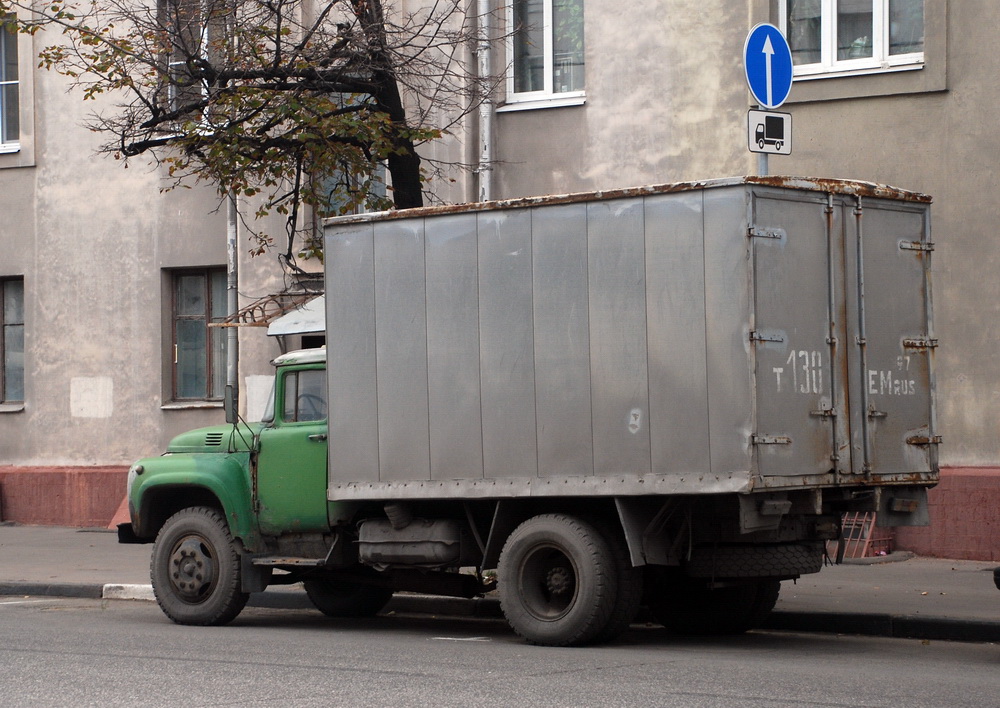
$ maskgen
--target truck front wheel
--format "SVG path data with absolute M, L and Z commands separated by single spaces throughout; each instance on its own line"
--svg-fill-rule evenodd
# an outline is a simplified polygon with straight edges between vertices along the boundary
M 498 570 L 501 607 L 508 622 L 517 634 L 534 644 L 557 646 L 581 645 L 595 640 L 611 621 L 617 593 L 616 565 L 609 544 L 593 526 L 575 517 L 559 514 L 535 516 L 521 524 L 508 538 L 501 553 Z
M 155 597 L 163 612 L 175 623 L 189 625 L 224 625 L 240 614 L 248 599 L 248 594 L 241 592 L 240 557 L 225 520 L 218 511 L 207 507 L 191 507 L 180 511 L 169 518 L 158 534 L 153 548 L 151 562 L 151 579 Z

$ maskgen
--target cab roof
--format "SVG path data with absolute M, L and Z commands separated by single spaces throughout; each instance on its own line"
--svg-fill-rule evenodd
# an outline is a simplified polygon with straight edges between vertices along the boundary
M 289 352 L 279 356 L 272 361 L 273 366 L 281 366 L 322 363 L 326 363 L 326 347 L 308 349 Z

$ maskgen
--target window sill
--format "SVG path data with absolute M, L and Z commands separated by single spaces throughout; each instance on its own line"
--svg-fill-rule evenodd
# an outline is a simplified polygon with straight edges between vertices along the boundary
M 575 94 L 564 96 L 548 96 L 531 99 L 512 100 L 497 108 L 496 112 L 501 113 L 552 108 L 570 107 L 584 105 L 586 102 L 586 95 L 582 93 L 573 93 Z
M 929 64 L 909 65 L 880 69 L 856 70 L 794 77 L 792 89 L 785 105 L 789 105 L 836 100 L 848 100 L 883 96 L 923 94 L 947 90 L 946 67 L 943 62 L 936 61 Z
M 23 402 L 18 402 L 14 403 L 0 403 L 0 414 L 7 413 L 18 413 L 24 411 L 25 407 Z
M 901 72 L 922 70 L 925 64 L 922 62 L 897 65 L 842 69 L 815 70 L 807 73 L 798 73 L 793 76 L 793 81 L 798 82 L 839 78 L 897 73 Z
M 161 405 L 161 410 L 181 410 L 204 409 L 222 409 L 224 405 L 223 401 L 175 401 Z
M 0 143 L 0 154 L 7 154 L 20 152 L 21 148 L 20 143 Z

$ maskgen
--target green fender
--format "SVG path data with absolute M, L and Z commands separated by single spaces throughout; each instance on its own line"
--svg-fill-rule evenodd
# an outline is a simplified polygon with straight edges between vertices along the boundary
M 134 534 L 141 539 L 152 541 L 167 518 L 181 509 L 190 506 L 221 506 L 233 536 L 241 540 L 245 548 L 254 552 L 262 544 L 253 509 L 249 451 L 238 451 L 233 453 L 170 453 L 160 457 L 141 459 L 129 470 L 128 485 L 129 507 Z

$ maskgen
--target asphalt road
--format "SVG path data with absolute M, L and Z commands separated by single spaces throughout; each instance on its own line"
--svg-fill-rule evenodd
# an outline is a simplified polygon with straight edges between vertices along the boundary
M 757 632 L 729 639 L 678 639 L 657 628 L 634 628 L 612 645 L 579 649 L 555 649 L 525 645 L 501 622 L 394 616 L 352 621 L 326 619 L 314 611 L 249 608 L 231 625 L 223 628 L 180 627 L 167 621 L 154 603 L 81 599 L 2 597 L 0 605 L 0 706 L 394 706 L 682 706 L 696 708 L 747 706 L 942 707 L 953 708 L 995 706 L 1000 700 L 1000 645 L 809 634 Z

